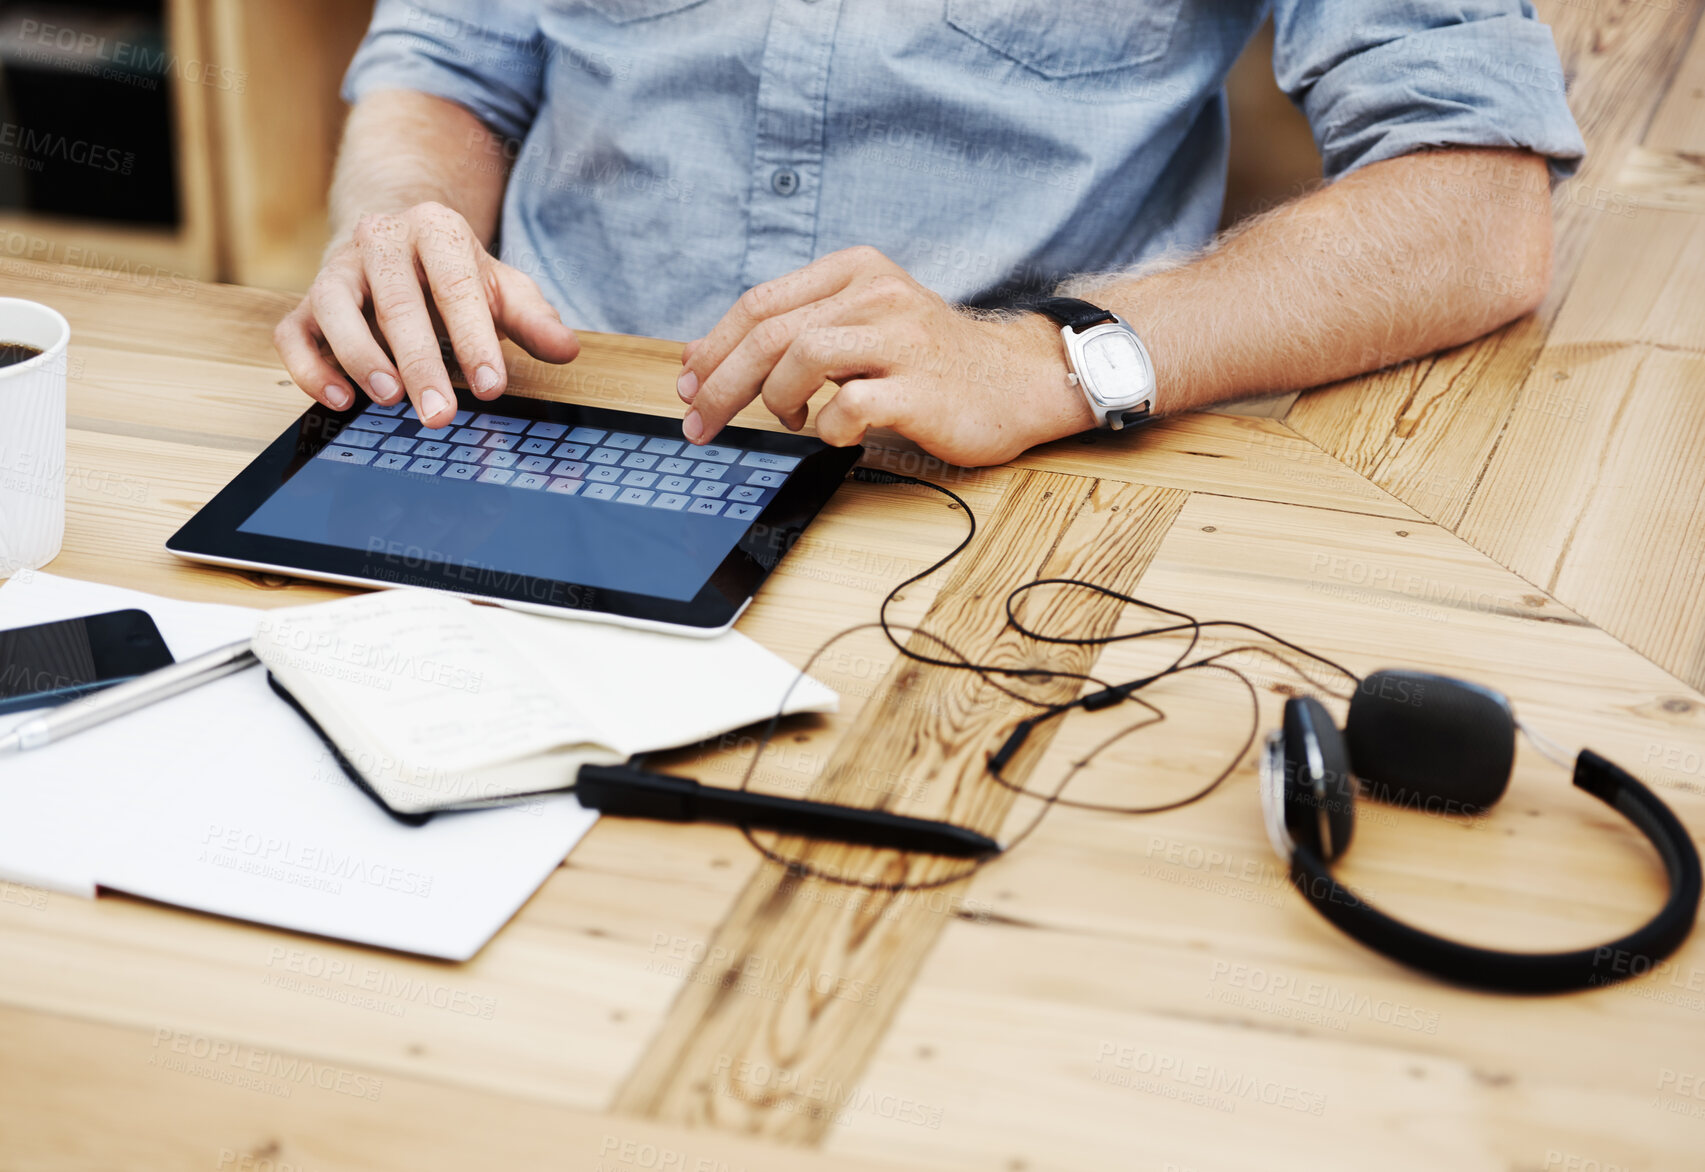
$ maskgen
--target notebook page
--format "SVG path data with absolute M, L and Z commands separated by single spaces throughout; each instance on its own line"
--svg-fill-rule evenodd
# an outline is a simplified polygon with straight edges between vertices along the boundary
M 732 630 L 711 638 L 687 637 L 588 622 L 539 616 L 496 608 L 481 608 L 481 618 L 533 661 L 535 668 L 605 742 L 628 755 L 691 744 L 771 718 L 786 699 L 786 713 L 835 712 L 839 702 L 835 692 L 745 635 Z
M 439 592 L 386 590 L 322 604 L 271 611 L 259 624 L 254 641 L 255 653 L 308 710 L 393 809 L 406 810 L 437 808 L 499 796 L 510 788 L 499 767 L 557 749 L 597 745 L 600 739 L 526 656 L 489 629 L 472 603 Z

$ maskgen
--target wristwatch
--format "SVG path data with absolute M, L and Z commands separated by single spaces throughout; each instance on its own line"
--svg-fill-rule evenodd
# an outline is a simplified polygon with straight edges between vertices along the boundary
M 1153 366 L 1148 351 L 1130 324 L 1116 314 L 1076 298 L 1054 297 L 1029 302 L 1025 308 L 1048 316 L 1059 323 L 1071 371 L 1067 380 L 1079 387 L 1101 428 L 1116 430 L 1152 419 L 1155 386 Z

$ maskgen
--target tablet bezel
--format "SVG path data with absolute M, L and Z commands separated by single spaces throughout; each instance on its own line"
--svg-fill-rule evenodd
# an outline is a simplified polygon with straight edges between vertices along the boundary
M 272 494 L 355 419 L 366 403 L 338 412 L 316 403 L 166 541 L 167 550 L 187 559 L 219 565 L 268 569 L 308 578 L 380 587 L 410 586 L 432 588 L 533 611 L 708 635 L 727 629 L 862 456 L 862 447 L 835 448 L 812 437 L 738 427 L 726 427 L 717 439 L 733 446 L 800 458 L 800 463 L 692 599 L 681 601 L 471 566 L 243 532 L 239 528 Z M 671 418 L 511 394 L 486 402 L 457 387 L 457 409 L 677 439 L 680 425 Z

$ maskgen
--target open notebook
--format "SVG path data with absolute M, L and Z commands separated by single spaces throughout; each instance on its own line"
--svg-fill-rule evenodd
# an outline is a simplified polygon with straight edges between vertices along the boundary
M 738 633 L 700 639 L 528 616 L 429 591 L 387 590 L 323 604 L 270 611 L 259 623 L 253 649 L 282 689 L 338 750 L 345 766 L 392 812 L 402 816 L 491 805 L 572 786 L 579 765 L 620 763 L 634 754 L 690 744 L 772 716 L 786 695 L 786 712 L 834 711 L 836 694 Z

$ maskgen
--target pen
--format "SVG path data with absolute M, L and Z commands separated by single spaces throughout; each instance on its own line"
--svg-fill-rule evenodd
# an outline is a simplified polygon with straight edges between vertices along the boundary
M 109 687 L 22 723 L 6 736 L 0 737 L 0 755 L 40 747 L 257 663 L 247 638 Z
M 581 765 L 573 791 L 583 806 L 613 815 L 673 821 L 708 821 L 760 828 L 877 847 L 963 857 L 999 855 L 1001 848 L 995 840 L 965 827 L 877 810 L 702 785 L 696 781 L 647 771 L 628 765 Z

